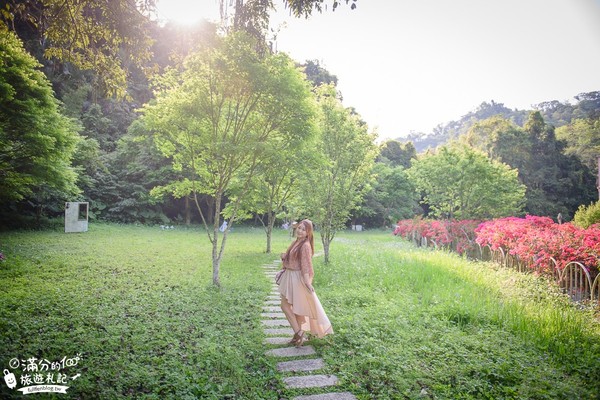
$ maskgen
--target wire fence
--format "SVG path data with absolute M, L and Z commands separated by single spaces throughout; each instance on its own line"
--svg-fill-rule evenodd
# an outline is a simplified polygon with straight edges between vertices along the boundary
M 560 268 L 556 260 L 552 258 L 545 264 L 536 263 L 535 260 L 524 260 L 515 255 L 510 254 L 509 249 L 498 248 L 494 250 L 488 245 L 482 246 L 475 242 L 466 250 L 458 251 L 456 240 L 440 246 L 432 239 L 421 235 L 416 231 L 412 231 L 405 237 L 413 242 L 416 246 L 450 250 L 465 255 L 471 259 L 495 262 L 506 268 L 510 268 L 522 273 L 536 273 L 547 276 L 554 280 L 563 292 L 576 302 L 588 303 L 600 309 L 600 273 L 594 275 L 591 268 L 578 261 L 572 261 L 566 264 L 564 268 Z

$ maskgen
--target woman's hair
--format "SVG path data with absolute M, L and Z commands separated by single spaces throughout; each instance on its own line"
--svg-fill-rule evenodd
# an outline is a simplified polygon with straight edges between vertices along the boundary
M 308 241 L 311 247 L 312 256 L 314 253 L 314 243 L 313 224 L 309 219 L 305 219 L 298 223 L 298 226 L 303 225 L 306 232 L 306 237 L 301 243 L 297 240 L 292 243 L 288 248 L 285 255 L 286 258 L 290 256 L 294 258 L 299 258 L 299 252 L 304 242 Z

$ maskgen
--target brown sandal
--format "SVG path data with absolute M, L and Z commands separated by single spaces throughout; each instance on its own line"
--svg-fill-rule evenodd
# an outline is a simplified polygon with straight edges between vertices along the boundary
M 295 344 L 300 338 L 301 337 L 297 334 L 299 333 L 295 333 L 293 337 L 288 343 L 291 344 Z
M 297 334 L 298 335 L 298 339 L 294 343 L 297 348 L 302 347 L 303 343 L 307 340 L 304 335 L 305 335 L 305 331 L 301 330 L 299 330 Z M 301 331 L 301 335 L 300 333 Z

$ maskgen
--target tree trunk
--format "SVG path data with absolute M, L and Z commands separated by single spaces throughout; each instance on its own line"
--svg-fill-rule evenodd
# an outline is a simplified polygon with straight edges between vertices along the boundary
M 214 237 L 215 239 L 212 244 L 212 259 L 213 275 L 212 279 L 215 286 L 220 287 L 220 280 L 219 276 L 220 264 L 221 260 L 218 254 L 218 241 L 217 239 L 218 229 Z
M 184 212 L 185 218 L 185 225 L 188 226 L 191 224 L 191 213 L 190 200 L 188 196 L 186 196 L 185 199 L 185 208 Z
M 213 213 L 209 214 L 213 217 L 213 221 L 212 225 L 213 229 L 212 246 L 212 256 L 213 278 L 213 283 L 216 287 L 220 287 L 220 279 L 219 274 L 222 251 L 219 251 L 219 233 L 220 213 L 221 197 L 221 193 L 216 193 L 214 200 L 212 204 L 213 208 Z M 224 239 L 222 239 L 221 248 L 223 247 L 224 243 Z M 223 232 L 224 236 L 225 236 L 226 232 Z
M 330 239 L 330 235 L 323 232 L 321 235 L 322 242 L 324 251 L 324 260 L 325 264 L 329 264 L 329 252 L 331 240 Z
M 272 233 L 275 220 L 273 213 L 269 212 L 267 217 L 266 236 L 267 234 L 266 253 L 271 255 L 272 249 L 271 243 L 272 239 Z

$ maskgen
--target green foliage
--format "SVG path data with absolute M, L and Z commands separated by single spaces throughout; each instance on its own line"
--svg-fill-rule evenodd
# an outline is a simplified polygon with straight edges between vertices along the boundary
M 149 50 L 152 42 L 148 36 L 149 20 L 146 15 L 154 5 L 154 0 L 143 0 L 132 2 L 128 0 L 115 0 L 108 2 L 101 2 L 94 0 L 84 0 L 73 4 L 58 0 L 45 0 L 26 2 L 11 0 L 7 9 L 0 19 L 0 26 L 14 26 L 13 21 L 30 25 L 39 37 L 45 58 L 58 60 L 64 64 L 69 63 L 81 70 L 93 70 L 98 78 L 92 84 L 102 92 L 122 98 L 126 96 L 128 65 L 142 67 L 150 58 L 151 54 Z
M 352 211 L 358 206 L 372 179 L 372 168 L 378 149 L 374 142 L 374 136 L 368 133 L 365 125 L 361 124 L 358 117 L 342 106 L 341 102 L 335 97 L 335 88 L 330 85 L 323 85 L 318 90 L 318 100 L 320 108 L 315 154 L 317 160 L 311 172 L 306 175 L 301 188 L 301 203 L 298 207 L 299 211 L 313 220 L 320 229 L 320 233 L 325 249 L 325 259 L 329 257 L 328 248 L 336 233 L 344 227 Z
M 39 69 L 40 65 L 24 50 L 20 41 L 12 32 L 0 27 L 0 171 L 0 205 L 29 198 L 42 202 L 51 197 L 66 198 L 77 195 L 79 191 L 75 184 L 77 175 L 71 166 L 71 160 L 79 139 L 74 122 L 61 114 L 58 103 L 54 96 L 49 82 Z
M 600 327 L 591 312 L 579 310 L 555 286 L 534 275 L 525 275 L 487 263 L 473 262 L 446 252 L 419 249 L 393 238 L 389 233 L 342 233 L 332 246 L 336 258 L 325 267 L 320 263 L 316 264 L 315 287 L 335 329 L 335 336 L 313 344 L 324 357 L 328 368 L 326 372 L 336 374 L 341 380 L 341 387 L 361 398 L 392 399 L 406 398 L 475 399 L 522 399 L 595 398 L 600 390 L 600 366 L 597 362 L 600 351 Z
M 411 160 L 417 157 L 415 146 L 411 143 L 413 142 L 404 143 L 394 140 L 388 140 L 382 144 L 380 153 L 377 160 L 379 162 L 385 162 L 389 163 L 393 166 L 401 166 L 405 168 L 409 168 L 411 164 Z
M 222 38 L 215 38 L 215 45 L 202 47 L 187 58 L 182 72 L 171 71 L 161 78 L 155 102 L 144 106 L 142 120 L 146 129 L 153 132 L 156 145 L 164 156 L 172 160 L 173 170 L 180 173 L 170 181 L 155 188 L 154 194 L 169 192 L 178 197 L 190 195 L 194 197 L 201 217 L 214 248 L 213 254 L 214 280 L 218 286 L 218 271 L 228 231 L 219 239 L 219 226 L 224 208 L 231 228 L 245 202 L 253 179 L 261 167 L 266 165 L 278 149 L 278 144 L 302 140 L 312 129 L 314 106 L 307 82 L 286 54 L 261 56 L 256 50 L 255 42 L 245 35 L 238 33 Z M 198 194 L 210 196 L 214 201 L 212 219 L 206 218 L 198 200 Z
M 600 118 L 594 119 L 578 119 L 569 124 L 556 129 L 557 138 L 566 142 L 567 146 L 565 150 L 566 154 L 571 155 L 576 155 L 582 162 L 582 163 L 592 171 L 597 171 L 598 167 L 598 156 L 600 153 Z
M 0 263 L 0 331 L 0 362 L 3 369 L 13 357 L 41 357 L 53 361 L 81 353 L 81 363 L 66 372 L 82 374 L 69 385 L 69 397 L 112 399 L 131 398 L 273 399 L 290 398 L 314 392 L 285 389 L 275 363 L 279 360 L 265 356 L 263 325 L 260 321 L 261 306 L 271 287 L 259 266 L 273 261 L 273 256 L 263 254 L 263 236 L 259 229 L 236 229 L 220 291 L 211 286 L 210 245 L 198 241 L 199 228 L 167 230 L 110 224 L 92 224 L 86 234 L 65 234 L 61 232 L 0 232 L 1 249 L 7 261 Z M 325 361 L 324 374 L 336 374 L 341 381 L 336 390 L 353 392 L 359 398 L 395 399 L 429 397 L 455 399 L 594 399 L 599 391 L 600 326 L 587 311 L 576 308 L 558 289 L 539 277 L 521 274 L 486 263 L 475 263 L 448 253 L 417 249 L 385 232 L 341 233 L 331 247 L 337 256 L 326 267 L 320 258 L 315 258 L 315 286 L 336 334 L 309 343 Z M 289 245 L 288 233 L 277 231 L 273 241 L 278 250 Z M 1 383 L 0 397 L 10 399 L 23 397 Z
M 223 291 L 211 288 L 210 247 L 198 241 L 199 228 L 170 230 L 94 223 L 85 234 L 65 234 L 61 232 L 12 232 L 0 235 L 1 249 L 8 261 L 0 263 L 0 332 L 0 362 L 4 370 L 13 357 L 41 357 L 53 361 L 81 353 L 82 361 L 68 373 L 81 373 L 81 378 L 69 383 L 68 397 L 115 399 L 127 397 L 163 398 L 232 398 L 277 399 L 276 390 L 281 389 L 274 363 L 264 355 L 263 333 L 260 321 L 261 302 L 270 287 L 258 267 L 271 260 L 272 256 L 264 256 L 259 231 L 237 229 L 235 233 L 235 245 L 226 257 L 228 269 L 223 275 Z M 0 388 L 0 398 L 18 398 L 22 394 L 9 390 L 2 381 Z
M 312 83 L 315 88 L 323 84 L 336 86 L 337 84 L 338 78 L 323 67 L 320 64 L 318 60 L 307 60 L 303 65 L 304 71 L 308 80 Z
M 588 205 L 581 205 L 578 209 L 574 216 L 573 222 L 575 225 L 585 229 L 594 224 L 600 223 L 600 201 L 598 201 Z
M 522 182 L 527 186 L 527 198 L 526 211 L 532 215 L 549 216 L 555 216 L 560 212 L 565 219 L 570 219 L 579 205 L 588 203 L 596 197 L 594 179 L 588 168 L 583 165 L 575 156 L 565 156 L 565 143 L 557 140 L 554 131 L 554 127 L 545 123 L 543 118 L 539 112 L 532 112 L 524 127 L 527 137 L 527 142 L 530 156 L 523 161 L 524 166 L 519 169 Z
M 373 172 L 375 176 L 375 180 L 370 191 L 364 196 L 364 203 L 354 215 L 361 221 L 368 221 L 367 225 L 374 227 L 379 227 L 392 226 L 399 220 L 407 218 L 411 218 L 416 214 L 420 213 L 420 208 L 418 204 L 419 197 L 405 170 L 402 166 L 390 166 L 384 163 L 379 162 L 374 164 Z
M 565 143 L 555 138 L 554 127 L 545 123 L 540 112 L 533 112 L 522 129 L 513 123 L 499 116 L 494 117 L 475 123 L 468 132 L 460 138 L 461 142 L 483 151 L 491 158 L 507 164 L 518 171 L 520 181 L 527 186 L 525 212 L 534 215 L 555 216 L 559 213 L 569 220 L 578 206 L 587 203 L 594 197 L 593 188 L 593 176 L 589 168 L 581 163 L 573 151 L 567 151 Z
M 485 155 L 467 146 L 457 144 L 443 147 L 436 152 L 424 155 L 413 162 L 413 166 L 407 171 L 409 178 L 417 189 L 423 193 L 423 202 L 429 206 L 431 214 L 436 217 L 452 219 L 484 219 L 519 214 L 524 200 L 525 187 L 519 183 L 516 170 L 512 170 L 505 164 L 488 159 Z

